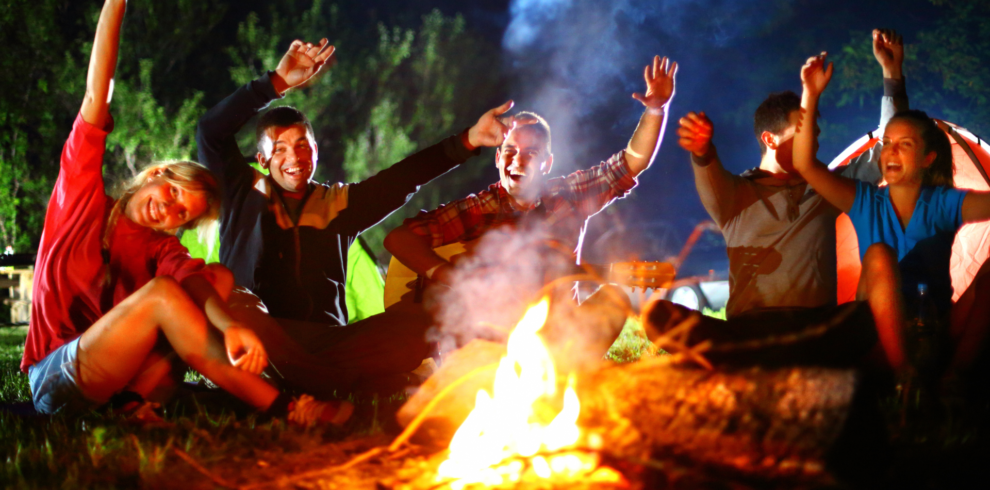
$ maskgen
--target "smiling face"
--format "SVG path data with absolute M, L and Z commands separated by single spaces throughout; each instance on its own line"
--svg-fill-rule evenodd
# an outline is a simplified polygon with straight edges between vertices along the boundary
M 499 170 L 501 184 L 512 197 L 521 203 L 529 204 L 537 199 L 541 187 L 552 167 L 552 156 L 549 152 L 545 137 L 536 131 L 526 126 L 522 126 L 510 132 L 500 148 L 496 152 L 496 164 Z
M 265 134 L 265 139 L 262 144 L 264 151 L 258 153 L 257 158 L 262 167 L 268 169 L 274 181 L 283 189 L 290 192 L 303 192 L 315 173 L 317 162 L 317 146 L 311 135 L 304 124 L 296 124 L 285 127 L 271 127 Z
M 933 162 L 936 155 L 934 151 L 926 153 L 921 133 L 916 127 L 907 121 L 894 119 L 887 126 L 884 133 L 880 161 L 881 171 L 888 185 L 922 185 L 924 172 Z
M 191 191 L 170 182 L 159 175 L 152 175 L 146 183 L 131 196 L 126 205 L 124 212 L 125 216 L 138 225 L 165 232 L 171 232 L 202 216 L 209 209 L 206 193 L 202 191 Z

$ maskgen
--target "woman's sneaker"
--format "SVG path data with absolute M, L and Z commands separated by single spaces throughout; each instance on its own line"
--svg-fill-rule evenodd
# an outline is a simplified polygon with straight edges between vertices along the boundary
M 353 413 L 354 405 L 346 401 L 317 401 L 312 396 L 303 394 L 289 404 L 287 419 L 290 423 L 296 425 L 308 428 L 320 423 L 328 423 L 333 425 L 340 426 L 347 422 Z

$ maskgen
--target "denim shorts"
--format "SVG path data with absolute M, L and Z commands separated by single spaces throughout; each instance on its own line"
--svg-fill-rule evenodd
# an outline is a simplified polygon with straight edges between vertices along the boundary
M 105 403 L 89 399 L 83 395 L 78 383 L 78 351 L 79 337 L 72 341 L 59 347 L 39 362 L 29 367 L 29 380 L 34 406 L 37 412 L 44 414 L 53 414 L 57 412 L 78 413 L 100 406 Z

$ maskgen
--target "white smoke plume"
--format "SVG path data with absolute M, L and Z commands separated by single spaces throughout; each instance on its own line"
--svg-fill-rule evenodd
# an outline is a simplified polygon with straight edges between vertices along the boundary
M 560 250 L 548 244 L 547 235 L 538 222 L 532 226 L 522 225 L 517 229 L 505 228 L 490 231 L 482 237 L 470 255 L 455 263 L 451 288 L 435 287 L 428 294 L 428 308 L 434 311 L 437 326 L 428 333 L 429 341 L 440 342 L 442 351 L 449 352 L 477 337 L 502 342 L 528 309 L 545 295 L 551 296 L 550 318 L 541 333 L 562 369 L 567 370 L 589 366 L 602 358 L 623 324 L 629 307 L 624 293 L 617 289 L 619 296 L 608 298 L 601 292 L 588 301 L 595 306 L 578 308 L 573 296 L 573 276 L 576 272 L 573 257 L 569 250 Z M 545 287 L 554 278 L 565 278 L 553 282 L 553 286 Z
M 555 165 L 557 175 L 588 166 L 620 150 L 642 112 L 641 106 L 629 96 L 645 89 L 641 72 L 654 55 L 666 56 L 696 69 L 692 72 L 679 71 L 678 84 L 702 81 L 707 74 L 698 70 L 704 50 L 728 45 L 736 38 L 759 31 L 790 17 L 793 9 L 787 0 L 756 2 L 732 0 L 513 0 L 510 5 L 510 20 L 503 37 L 503 48 L 517 81 L 513 91 L 519 109 L 536 111 L 547 119 L 553 130 Z M 612 132 L 601 135 L 601 128 L 609 126 Z M 606 153 L 589 155 L 591 149 Z

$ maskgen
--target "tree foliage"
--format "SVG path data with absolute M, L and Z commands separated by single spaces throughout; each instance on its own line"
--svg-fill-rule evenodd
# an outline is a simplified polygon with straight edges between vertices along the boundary
M 980 135 L 990 134 L 990 102 L 987 91 L 990 86 L 990 2 L 932 0 L 943 11 L 928 27 L 918 32 L 914 39 L 905 39 L 905 76 L 912 107 L 924 110 L 934 117 L 942 118 L 958 124 Z M 839 106 L 863 106 L 876 99 L 876 95 L 882 91 L 881 82 L 873 56 L 868 33 L 852 32 L 850 41 L 836 58 L 837 74 L 830 97 Z
M 260 2 L 130 0 L 125 20 L 111 112 L 116 126 L 108 138 L 104 169 L 108 184 L 128 178 L 153 160 L 195 159 L 195 124 L 204 111 L 238 86 L 275 67 L 293 38 L 316 40 L 328 36 L 338 49 L 337 64 L 305 89 L 292 91 L 278 103 L 296 105 L 308 114 L 317 130 L 321 166 L 318 179 L 358 181 L 466 126 L 497 100 L 498 77 L 489 68 L 497 65 L 497 46 L 478 39 L 466 30 L 463 19 L 432 12 L 415 22 L 368 21 L 357 7 L 318 0 L 293 0 L 271 5 Z M 0 35 L 6 50 L 0 61 L 0 90 L 11 95 L 0 98 L 0 244 L 24 252 L 34 250 L 40 238 L 47 201 L 58 170 L 60 152 L 85 91 L 86 68 L 102 1 L 10 0 L 0 12 Z M 461 194 L 479 172 L 463 171 L 449 181 L 446 200 Z M 432 207 L 442 199 L 439 190 L 432 189 L 420 199 L 419 206 Z M 253 154 L 253 132 L 247 127 L 241 141 L 245 154 Z M 369 241 L 379 246 L 384 232 L 374 232 Z M 250 7 L 262 7 L 269 10 L 250 12 Z

